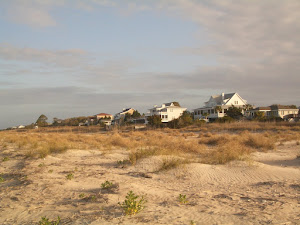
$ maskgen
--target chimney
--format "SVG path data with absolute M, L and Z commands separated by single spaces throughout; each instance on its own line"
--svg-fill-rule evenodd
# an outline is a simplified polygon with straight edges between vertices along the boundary
M 222 101 L 224 101 L 224 93 L 220 94 L 222 95 Z

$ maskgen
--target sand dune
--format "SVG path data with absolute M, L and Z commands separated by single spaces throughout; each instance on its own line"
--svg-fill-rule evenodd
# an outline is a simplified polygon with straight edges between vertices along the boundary
M 128 158 L 128 152 L 122 149 L 105 152 L 90 150 L 69 150 L 65 153 L 49 156 L 44 159 L 30 159 L 24 160 L 24 156 L 11 148 L 2 151 L 0 155 L 10 155 L 10 161 L 1 162 L 0 171 L 3 175 L 5 182 L 0 183 L 0 197 L 1 201 L 0 212 L 0 224 L 37 224 L 42 216 L 46 216 L 51 219 L 56 219 L 58 215 L 62 220 L 62 224 L 191 224 L 191 220 L 198 224 L 299 224 L 300 218 L 299 208 L 300 198 L 300 160 L 297 156 L 300 150 L 298 145 L 292 142 L 285 145 L 279 146 L 276 151 L 264 153 L 254 153 L 249 161 L 235 161 L 225 165 L 210 165 L 195 163 L 185 165 L 179 168 L 160 172 L 155 172 L 162 161 L 162 157 L 156 156 L 139 161 L 134 167 L 130 165 L 123 167 L 117 164 L 117 160 L 122 160 Z M 124 216 L 122 210 L 118 205 L 130 190 L 140 195 L 145 195 L 148 201 L 144 210 L 135 216 Z M 106 191 L 101 188 L 101 184 L 107 180 L 119 186 L 112 191 Z M 178 199 L 179 193 L 187 196 L 188 204 L 180 204 Z M 65 177 L 70 173 L 74 174 L 74 179 L 69 180 Z M 84 198 L 78 197 L 82 193 L 88 197 Z M 87 196 L 96 196 L 93 200 Z

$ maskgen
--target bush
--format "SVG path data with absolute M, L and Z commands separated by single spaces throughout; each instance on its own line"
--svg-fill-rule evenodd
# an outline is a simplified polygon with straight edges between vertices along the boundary
M 42 217 L 38 224 L 41 225 L 59 225 L 61 220 L 60 219 L 59 215 L 57 219 L 58 220 L 50 221 L 49 220 L 47 217 Z
M 131 191 L 127 194 L 126 198 L 123 203 L 119 203 L 119 204 L 124 211 L 125 215 L 134 215 L 136 214 L 145 208 L 145 203 L 147 202 L 144 197 L 145 196 L 139 196 L 134 194 L 133 191 Z

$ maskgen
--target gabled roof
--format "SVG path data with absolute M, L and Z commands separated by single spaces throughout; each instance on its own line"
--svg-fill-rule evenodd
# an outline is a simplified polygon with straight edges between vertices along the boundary
M 211 99 L 213 99 L 216 103 L 218 105 L 222 105 L 223 103 L 222 95 L 213 95 L 212 97 L 211 95 Z M 230 99 L 237 93 L 227 93 L 229 94 L 224 94 L 224 100 L 229 99 Z
M 172 104 L 173 103 L 174 106 L 181 107 L 179 103 L 178 102 L 171 102 L 169 103 L 164 103 L 165 106 L 171 106 Z

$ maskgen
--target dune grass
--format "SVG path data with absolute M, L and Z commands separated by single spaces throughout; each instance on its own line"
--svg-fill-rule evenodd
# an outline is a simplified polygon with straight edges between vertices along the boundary
M 78 149 L 82 150 L 87 149 L 106 151 L 117 149 L 123 149 L 128 152 L 128 159 L 133 166 L 141 159 L 156 155 L 170 156 L 169 161 L 164 161 L 161 169 L 174 167 L 172 166 L 183 163 L 172 159 L 178 157 L 188 160 L 188 162 L 197 162 L 213 164 L 223 164 L 233 160 L 242 160 L 255 151 L 266 151 L 275 149 L 276 142 L 295 141 L 299 143 L 300 135 L 298 131 L 299 125 L 268 123 L 235 123 L 231 124 L 209 124 L 199 127 L 192 126 L 188 128 L 177 130 L 167 128 L 154 130 L 121 132 L 117 130 L 111 132 L 101 133 L 47 132 L 44 130 L 41 132 L 32 131 L 22 132 L 10 131 L 0 132 L 0 146 L 2 150 L 11 147 L 31 158 L 39 157 L 43 158 L 50 154 L 55 154 L 62 153 L 71 149 Z

